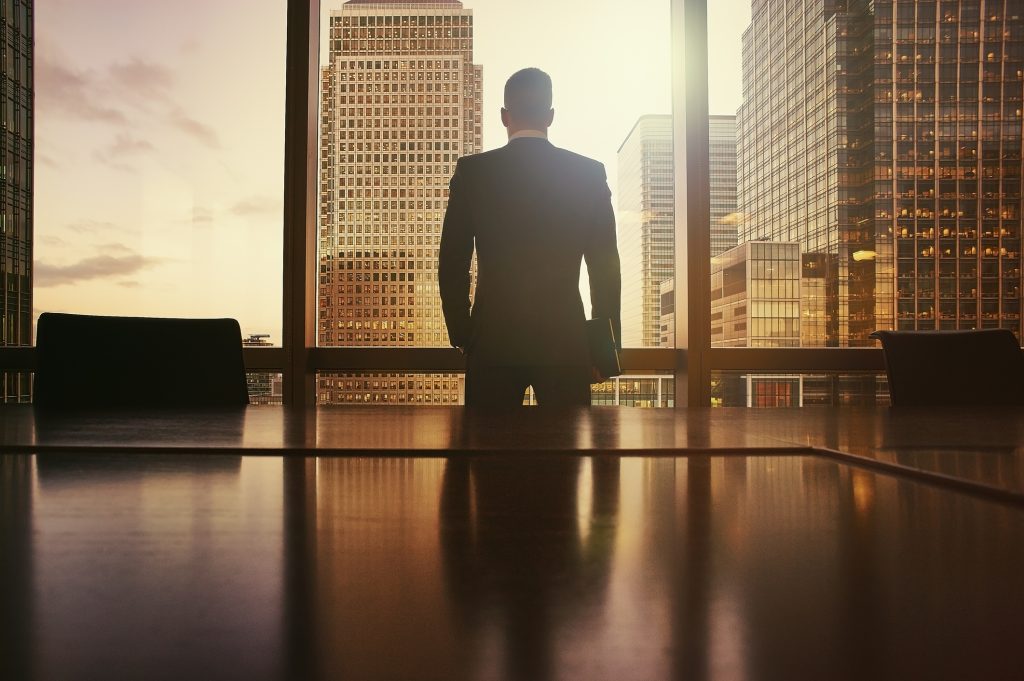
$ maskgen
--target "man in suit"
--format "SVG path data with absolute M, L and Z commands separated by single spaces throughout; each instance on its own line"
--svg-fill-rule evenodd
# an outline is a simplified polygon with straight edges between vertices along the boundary
M 526 387 L 532 385 L 540 406 L 589 406 L 591 382 L 602 380 L 590 363 L 583 305 L 579 291 L 580 264 L 585 259 L 589 273 L 593 317 L 611 319 L 617 340 L 620 336 L 620 273 L 613 213 L 604 168 L 596 161 L 553 146 L 546 137 L 554 116 L 550 76 L 536 68 L 526 68 L 512 75 L 506 83 L 501 114 L 510 142 L 500 149 L 459 159 L 452 180 L 439 251 L 439 288 L 451 343 L 467 355 L 466 406 L 508 407 L 521 405 Z M 470 270 L 474 246 L 477 254 L 477 282 L 474 300 L 470 301 Z

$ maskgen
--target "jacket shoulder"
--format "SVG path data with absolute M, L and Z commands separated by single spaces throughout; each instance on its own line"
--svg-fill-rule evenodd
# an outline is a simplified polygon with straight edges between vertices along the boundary
M 558 153 L 564 163 L 580 173 L 590 176 L 596 176 L 603 180 L 606 178 L 606 172 L 603 163 L 591 158 L 566 149 L 555 147 L 556 152 Z
M 456 163 L 457 170 L 465 171 L 485 166 L 497 159 L 502 148 L 491 150 L 473 154 L 466 155 L 459 157 Z

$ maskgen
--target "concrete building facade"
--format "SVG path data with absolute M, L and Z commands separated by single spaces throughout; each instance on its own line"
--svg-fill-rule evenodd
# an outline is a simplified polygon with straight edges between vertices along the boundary
M 351 0 L 330 16 L 329 61 L 322 71 L 318 344 L 335 347 L 449 347 L 437 286 L 437 255 L 450 178 L 459 157 L 481 151 L 482 68 L 473 62 L 473 13 L 456 0 L 415 1 Z M 318 392 L 320 402 L 458 403 L 462 395 L 461 375 L 334 374 L 319 377 Z

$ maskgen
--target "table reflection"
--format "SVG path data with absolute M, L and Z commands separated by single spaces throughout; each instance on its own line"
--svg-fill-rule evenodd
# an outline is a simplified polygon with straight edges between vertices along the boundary
M 0 678 L 56 679 L 113 676 L 138 678 L 577 679 L 703 679 L 1022 678 L 1024 663 L 1016 651 L 1024 592 L 1024 513 L 1018 508 L 814 458 L 721 456 L 642 458 L 519 455 L 441 459 L 346 459 L 141 456 L 0 456 L 0 654 Z

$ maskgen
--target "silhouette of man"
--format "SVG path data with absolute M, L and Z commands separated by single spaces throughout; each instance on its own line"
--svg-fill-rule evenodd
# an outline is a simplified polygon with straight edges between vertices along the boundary
M 521 405 L 526 387 L 532 385 L 540 406 L 589 406 L 591 381 L 602 380 L 590 362 L 579 283 L 581 260 L 587 261 L 593 317 L 611 319 L 617 340 L 620 336 L 620 263 L 616 245 L 615 224 L 604 168 L 599 162 L 553 146 L 546 137 L 553 119 L 551 78 L 540 69 L 528 68 L 516 72 L 506 81 L 501 117 L 510 138 L 506 147 L 459 159 L 451 182 L 439 253 L 439 284 L 444 316 L 452 344 L 467 355 L 466 406 L 508 407 Z M 477 283 L 472 305 L 470 299 L 470 269 L 474 246 L 477 254 Z

